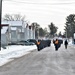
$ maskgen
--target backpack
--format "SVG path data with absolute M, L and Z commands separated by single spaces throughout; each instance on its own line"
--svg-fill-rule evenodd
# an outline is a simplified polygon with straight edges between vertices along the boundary
M 58 40 L 57 41 L 56 39 L 55 44 L 58 44 Z
M 39 43 L 41 42 L 37 42 L 37 45 L 41 44 Z

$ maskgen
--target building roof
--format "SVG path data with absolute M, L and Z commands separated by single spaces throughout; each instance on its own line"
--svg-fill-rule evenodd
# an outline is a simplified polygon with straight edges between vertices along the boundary
M 22 26 L 23 24 L 23 22 L 21 21 L 3 21 L 2 24 L 9 24 L 11 26 L 16 26 L 14 27 L 18 26 Z

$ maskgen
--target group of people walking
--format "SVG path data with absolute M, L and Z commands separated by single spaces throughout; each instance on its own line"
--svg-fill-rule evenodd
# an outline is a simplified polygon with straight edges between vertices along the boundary
M 62 45 L 63 41 L 56 39 L 57 40 L 53 40 L 53 41 L 55 48 L 56 52 L 59 48 L 60 46 L 61 48 L 61 43 Z M 67 39 L 64 41 L 65 49 L 67 49 L 68 42 Z

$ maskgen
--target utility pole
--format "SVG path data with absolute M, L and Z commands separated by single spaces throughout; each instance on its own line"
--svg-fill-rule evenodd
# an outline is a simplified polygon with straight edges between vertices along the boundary
M 0 51 L 1 49 L 1 24 L 2 12 L 2 0 L 0 0 Z

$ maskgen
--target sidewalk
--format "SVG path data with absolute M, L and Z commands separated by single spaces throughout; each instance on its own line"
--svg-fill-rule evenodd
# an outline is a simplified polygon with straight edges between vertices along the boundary
M 14 45 L 12 46 L 7 46 L 6 49 L 1 48 L 0 55 L 0 66 L 4 65 L 5 64 L 10 61 L 15 60 L 10 58 L 15 58 L 20 57 L 31 52 L 33 50 L 37 50 L 37 49 L 36 45 L 26 46 L 18 45 L 20 46 Z

